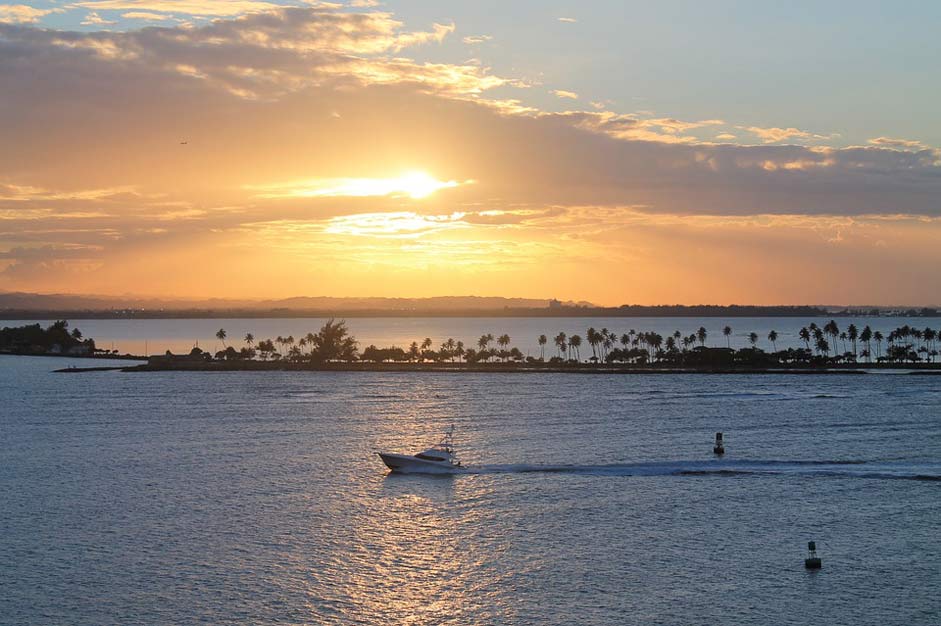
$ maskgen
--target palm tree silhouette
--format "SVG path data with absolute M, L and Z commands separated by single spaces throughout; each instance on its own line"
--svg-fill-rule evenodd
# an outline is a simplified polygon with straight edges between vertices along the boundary
M 593 327 L 589 327 L 586 332 L 586 339 L 592 351 L 592 356 L 597 359 L 597 347 L 600 341 L 600 336 L 597 330 Z
M 703 347 L 707 338 L 707 332 L 704 327 L 700 327 L 696 334 L 698 340 Z
M 564 354 L 567 348 L 566 341 L 567 337 L 564 332 L 560 332 L 554 339 L 555 344 L 559 350 L 559 354 L 560 358 L 564 358 Z
M 455 353 L 458 357 L 460 363 L 461 362 L 465 353 L 465 349 L 463 341 L 457 341 L 456 346 Z
M 250 349 L 251 348 L 253 347 L 254 341 L 255 339 L 252 333 L 247 333 L 245 336 L 244 340 Z
M 751 343 L 753 348 L 756 348 L 759 337 L 757 333 L 755 332 L 751 332 L 748 337 L 750 342 Z
M 506 353 L 506 349 L 509 344 L 511 340 L 509 334 L 502 334 L 497 340 L 498 346 L 499 344 L 504 354 L 503 357 L 505 363 L 508 357 Z
M 225 343 L 225 339 L 227 336 L 226 332 L 224 329 L 220 328 L 215 335 L 217 339 L 218 339 L 222 342 L 224 350 L 228 348 L 227 347 Z
M 772 345 L 773 352 L 777 352 L 776 347 L 776 341 L 778 338 L 778 334 L 775 330 L 771 330 L 768 335 L 768 339 Z
M 579 348 L 583 339 L 577 334 L 570 337 L 569 342 L 569 346 L 574 352 L 576 360 L 580 361 L 580 357 Z
M 802 327 L 798 333 L 801 340 L 805 342 L 807 350 L 810 350 L 810 344 L 811 334 L 807 327 Z
M 871 328 L 867 324 L 861 332 L 859 337 L 862 342 L 866 345 L 866 353 L 867 361 L 871 363 L 871 356 L 872 358 L 871 349 L 871 342 L 873 335 Z
M 540 359 L 545 361 L 545 346 L 547 343 L 547 335 L 541 334 L 538 338 L 538 344 L 540 347 Z
M 859 332 L 855 324 L 850 324 L 847 330 L 847 334 L 849 339 L 852 343 L 852 350 L 854 357 L 858 356 L 857 351 L 857 340 L 859 336 Z
M 732 328 L 728 325 L 726 325 L 723 329 L 723 335 L 726 337 L 727 341 L 727 346 L 730 350 L 730 337 L 732 333 Z

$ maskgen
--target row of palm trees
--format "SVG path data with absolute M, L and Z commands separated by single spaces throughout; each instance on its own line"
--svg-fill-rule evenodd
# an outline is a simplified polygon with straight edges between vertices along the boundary
M 434 351 L 432 338 L 412 342 L 408 349 L 367 347 L 361 355 L 357 352 L 355 340 L 347 335 L 344 323 L 331 321 L 318 334 L 310 333 L 296 340 L 293 335 L 259 341 L 249 332 L 244 338 L 246 347 L 236 354 L 243 358 L 306 360 L 322 354 L 324 350 L 323 332 L 339 327 L 342 331 L 330 355 L 342 354 L 345 360 L 360 359 L 374 361 L 488 362 L 497 359 L 504 361 L 546 361 L 546 350 L 550 340 L 546 334 L 538 335 L 539 357 L 526 357 L 517 347 L 511 347 L 512 340 L 509 334 L 483 334 L 476 341 L 476 347 L 466 347 L 463 341 L 448 338 Z M 796 335 L 805 348 L 779 351 L 777 345 L 780 335 L 773 329 L 766 336 L 771 352 L 778 360 L 803 361 L 814 357 L 823 361 L 856 362 L 861 358 L 869 362 L 933 361 L 937 358 L 941 332 L 930 328 L 920 329 L 902 326 L 884 335 L 866 325 L 861 329 L 851 323 L 842 331 L 835 320 L 820 326 L 814 322 L 800 329 Z M 552 362 L 606 362 L 628 360 L 636 362 L 648 362 L 673 358 L 699 350 L 716 349 L 707 347 L 709 333 L 704 326 L 687 335 L 677 330 L 665 337 L 656 332 L 631 330 L 620 335 L 605 328 L 598 330 L 592 327 L 583 335 L 560 332 L 551 339 L 556 353 L 548 359 Z M 764 352 L 759 345 L 761 338 L 755 331 L 746 334 L 748 345 L 738 351 Z M 733 328 L 727 324 L 722 330 L 727 350 L 732 351 Z M 228 352 L 235 349 L 225 345 L 226 331 L 221 328 L 216 335 Z M 592 355 L 586 359 L 583 350 L 586 345 Z
M 252 333 L 247 333 L 244 338 L 245 347 L 238 351 L 232 346 L 227 346 L 225 341 L 229 334 L 221 327 L 214 336 L 222 342 L 224 349 L 216 354 L 216 358 L 231 360 L 252 360 L 257 357 L 264 361 L 272 359 L 285 359 L 297 362 L 308 361 L 355 360 L 357 356 L 357 342 L 349 333 L 344 321 L 336 321 L 332 319 L 323 325 L 317 333 L 310 332 L 296 340 L 293 335 L 285 336 L 278 336 L 274 339 L 266 339 L 258 341 Z

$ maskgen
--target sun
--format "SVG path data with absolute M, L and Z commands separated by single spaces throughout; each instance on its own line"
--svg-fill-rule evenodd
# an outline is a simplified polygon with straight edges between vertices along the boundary
M 425 198 L 442 188 L 453 187 L 458 184 L 454 181 L 439 181 L 427 173 L 422 171 L 412 171 L 404 174 L 399 178 L 397 186 L 399 190 L 414 199 L 418 199 Z

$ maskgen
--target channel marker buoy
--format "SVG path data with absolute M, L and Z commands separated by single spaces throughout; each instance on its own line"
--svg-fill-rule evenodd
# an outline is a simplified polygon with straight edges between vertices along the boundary
M 818 557 L 816 553 L 816 545 L 814 541 L 808 541 L 808 558 L 805 559 L 805 569 L 820 569 L 822 566 L 821 558 Z
M 713 452 L 717 455 L 724 455 L 723 434 L 722 432 L 717 432 L 715 438 L 715 442 Z

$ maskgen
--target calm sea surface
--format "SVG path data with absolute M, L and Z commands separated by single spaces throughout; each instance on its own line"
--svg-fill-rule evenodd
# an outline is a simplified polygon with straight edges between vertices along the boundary
M 0 356 L 0 624 L 521 624 L 596 625 L 631 624 L 939 624 L 941 608 L 941 377 L 902 375 L 831 376 L 579 375 L 262 372 L 241 373 L 53 374 L 67 359 Z M 386 475 L 376 450 L 417 451 L 453 423 L 461 457 L 474 473 L 446 477 Z M 816 540 L 825 567 L 814 574 L 803 569 L 806 541 Z M 715 430 L 726 435 L 727 456 L 718 462 L 710 452 Z
M 551 339 L 560 332 L 582 335 L 582 358 L 590 357 L 590 349 L 584 340 L 589 326 L 599 330 L 606 328 L 620 335 L 630 330 L 658 332 L 665 338 L 678 329 L 684 336 L 694 333 L 702 326 L 708 330 L 707 346 L 726 346 L 727 342 L 721 331 L 726 324 L 732 327 L 731 346 L 740 348 L 749 345 L 747 337 L 753 331 L 759 335 L 759 346 L 767 350 L 772 347 L 766 336 L 773 329 L 779 334 L 777 349 L 804 346 L 797 334 L 800 328 L 814 322 L 823 327 L 831 318 L 659 318 L 350 318 L 347 324 L 362 348 L 368 345 L 408 347 L 411 342 L 431 338 L 436 350 L 448 337 L 463 341 L 467 347 L 476 347 L 477 338 L 489 332 L 496 336 L 506 333 L 511 336 L 512 344 L 528 355 L 539 357 L 538 336 L 545 333 L 549 340 L 546 350 L 547 358 L 556 353 Z M 213 352 L 223 349 L 222 343 L 214 336 L 221 327 L 228 333 L 227 345 L 242 346 L 246 333 L 252 333 L 256 340 L 292 335 L 296 339 L 318 330 L 326 319 L 280 319 L 168 319 L 146 320 L 74 320 L 71 325 L 80 329 L 85 335 L 96 339 L 99 347 L 134 354 L 161 354 L 166 351 L 187 352 L 195 345 Z M 867 325 L 886 334 L 904 324 L 916 328 L 941 330 L 941 318 L 870 317 L 866 318 L 835 318 L 841 330 L 855 323 L 860 331 Z M 38 322 L 48 326 L 50 320 L 0 321 L 0 326 L 14 326 Z

